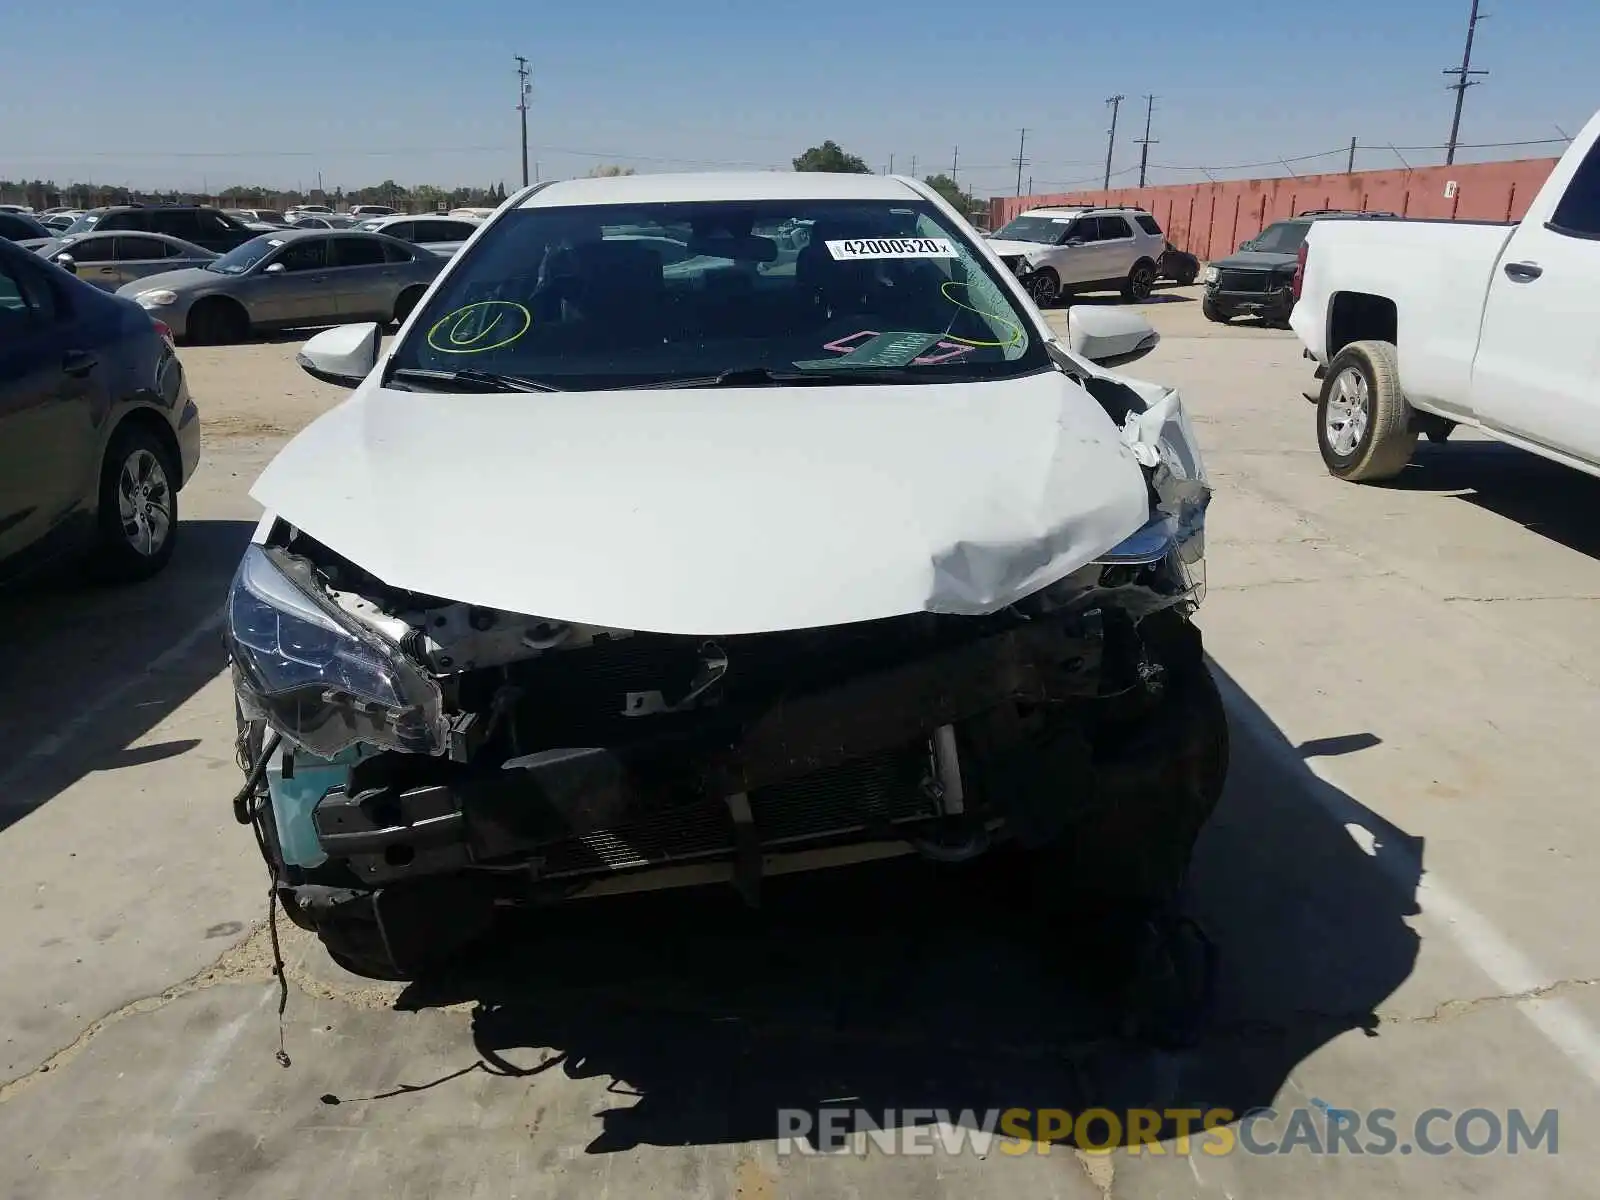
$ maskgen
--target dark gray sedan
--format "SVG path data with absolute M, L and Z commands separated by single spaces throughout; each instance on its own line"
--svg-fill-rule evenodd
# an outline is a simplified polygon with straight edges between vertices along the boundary
M 205 265 L 219 257 L 216 253 L 174 237 L 151 233 L 91 232 L 52 240 L 34 248 L 35 252 L 102 290 L 115 292 L 121 286 L 156 274 Z
M 202 344 L 241 341 L 254 331 L 372 321 L 403 322 L 448 260 L 423 249 L 377 233 L 286 229 L 257 237 L 201 267 L 151 276 L 120 288 L 117 294 L 133 299 L 180 337 Z

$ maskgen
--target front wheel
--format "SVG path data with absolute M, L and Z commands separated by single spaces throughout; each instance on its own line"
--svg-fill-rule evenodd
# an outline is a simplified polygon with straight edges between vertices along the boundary
M 152 577 L 164 567 L 172 555 L 176 541 L 178 517 L 177 482 L 180 474 L 167 448 L 155 432 L 142 424 L 123 424 L 113 435 L 102 467 L 97 510 L 98 542 L 95 566 L 108 582 L 133 582 Z
M 1044 267 L 1028 276 L 1024 285 L 1036 305 L 1042 309 L 1053 305 L 1060 299 L 1060 279 L 1052 268 Z
M 1180 286 L 1189 286 L 1194 284 L 1198 276 L 1198 269 L 1193 267 L 1185 267 L 1176 273 L 1175 280 Z
M 418 287 L 413 287 L 402 292 L 397 299 L 394 310 L 393 323 L 397 326 L 403 324 L 420 301 L 425 293 L 425 289 Z
M 1318 405 L 1317 426 L 1319 449 L 1329 473 L 1352 482 L 1378 482 L 1398 475 L 1411 458 L 1418 437 L 1411 421 L 1411 410 L 1400 387 L 1396 348 L 1392 343 L 1374 340 L 1354 342 L 1342 348 L 1329 363 Z

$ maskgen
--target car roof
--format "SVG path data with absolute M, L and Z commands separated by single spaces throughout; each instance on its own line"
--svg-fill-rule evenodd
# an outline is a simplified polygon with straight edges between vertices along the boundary
M 856 200 L 905 201 L 924 199 L 921 193 L 905 177 L 862 174 L 772 171 L 748 172 L 654 174 L 571 179 L 545 184 L 530 194 L 517 206 L 521 208 L 639 203 L 675 203 L 709 201 L 806 200 Z

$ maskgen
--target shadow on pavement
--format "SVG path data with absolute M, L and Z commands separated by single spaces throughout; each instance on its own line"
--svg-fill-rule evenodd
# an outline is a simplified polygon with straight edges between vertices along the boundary
M 92 771 L 111 770 L 184 754 L 199 744 L 188 737 L 130 750 L 131 746 L 226 667 L 218 619 L 229 580 L 254 528 L 252 521 L 185 521 L 172 560 L 158 577 L 133 586 L 107 587 L 84 582 L 76 572 L 67 572 L 0 597 L 0 624 L 5 642 L 0 690 L 0 727 L 6 730 L 6 754 L 0 761 L 0 831 Z
M 1404 919 L 1413 914 L 1423 848 L 1311 773 L 1302 756 L 1365 745 L 1362 730 L 1296 749 L 1220 669 L 1235 745 L 1228 792 L 1199 846 L 1188 907 L 1220 949 L 1216 1012 L 1199 1047 L 1173 1054 L 1123 1041 L 1085 930 L 1042 921 L 1001 869 L 957 877 L 915 860 L 769 881 L 762 911 L 750 914 L 723 890 L 627 897 L 527 915 L 453 976 L 406 988 L 396 1006 L 410 1010 L 472 1001 L 476 1064 L 466 1068 L 514 1078 L 559 1070 L 574 1078 L 611 1077 L 617 1103 L 599 1114 L 603 1129 L 586 1150 L 602 1154 L 638 1146 L 742 1142 L 778 1136 L 778 1110 L 843 1106 L 884 1119 L 885 1110 L 962 1110 L 1223 1107 L 1237 1114 L 1271 1103 L 1288 1074 L 1313 1051 L 1349 1029 L 1382 1036 L 1375 1010 L 1412 971 L 1418 941 Z M 1346 831 L 1350 823 L 1372 832 L 1368 854 Z
M 1600 558 L 1600 527 L 1593 518 L 1600 509 L 1600 480 L 1499 441 L 1469 441 L 1432 444 L 1420 441 L 1411 463 L 1389 486 L 1403 491 L 1460 492 L 1459 498 L 1512 521 L 1548 539 L 1594 558 Z

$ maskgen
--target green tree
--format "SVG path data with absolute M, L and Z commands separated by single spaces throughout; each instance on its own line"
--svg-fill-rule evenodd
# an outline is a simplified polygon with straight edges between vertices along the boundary
M 943 197 L 950 204 L 965 216 L 969 216 L 981 206 L 969 193 L 963 191 L 955 180 L 942 173 L 926 176 L 924 182 Z
M 811 147 L 793 160 L 793 169 L 798 172 L 821 172 L 871 174 L 872 170 L 861 157 L 846 152 L 833 140 L 825 140 L 821 145 Z
M 630 176 L 636 174 L 636 170 L 631 167 L 627 167 L 611 164 L 606 164 L 591 168 L 585 175 L 591 178 L 603 178 L 623 176 Z

